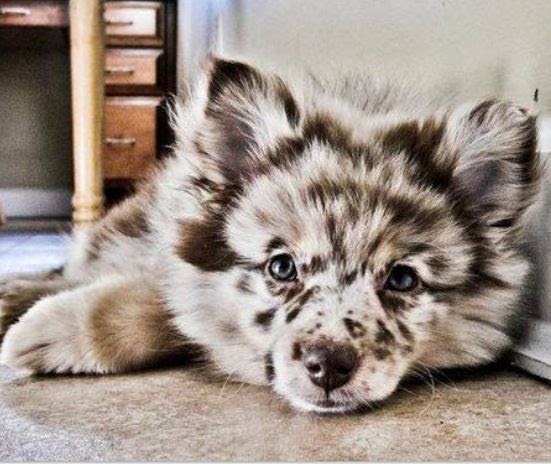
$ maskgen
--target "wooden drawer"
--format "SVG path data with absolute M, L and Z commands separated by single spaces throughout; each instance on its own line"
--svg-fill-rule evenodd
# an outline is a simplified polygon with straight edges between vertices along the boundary
M 31 0 L 0 0 L 0 26 L 45 27 L 67 27 L 69 22 L 68 15 L 68 2 L 60 0 L 45 0 L 40 2 Z
M 119 2 L 109 1 L 105 3 L 105 9 L 104 18 L 106 25 L 107 45 L 128 45 L 159 46 L 163 46 L 163 6 L 161 2 Z
M 157 117 L 161 98 L 153 97 L 107 97 L 105 101 L 104 154 L 103 159 L 104 175 L 105 179 L 137 179 L 145 174 L 156 158 L 157 132 Z
M 139 93 L 149 93 L 160 92 L 160 86 L 158 68 L 162 50 L 156 49 L 106 49 L 105 81 L 107 93 L 122 93 L 126 94 Z

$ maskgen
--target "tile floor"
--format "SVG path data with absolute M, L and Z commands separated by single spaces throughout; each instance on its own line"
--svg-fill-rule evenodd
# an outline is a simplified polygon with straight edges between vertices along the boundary
M 65 261 L 68 253 L 69 239 L 66 228 L 59 226 L 51 229 L 31 231 L 11 230 L 0 230 L 0 276 L 13 273 L 28 272 L 34 272 L 51 269 L 61 266 Z

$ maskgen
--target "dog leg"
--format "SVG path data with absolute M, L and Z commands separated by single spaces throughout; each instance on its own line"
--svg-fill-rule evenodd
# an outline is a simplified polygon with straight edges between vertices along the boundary
M 172 324 L 170 314 L 163 306 L 156 290 L 147 279 L 139 277 L 110 277 L 85 286 L 70 289 L 42 299 L 23 315 L 20 320 L 7 330 L 0 352 L 0 361 L 10 367 L 30 374 L 37 373 L 117 373 L 140 368 L 184 352 L 189 346 Z
M 10 326 L 18 321 L 20 317 L 38 301 L 47 296 L 52 295 L 71 287 L 70 283 L 58 275 L 50 273 L 42 273 L 40 274 L 31 274 L 12 276 L 4 280 L 0 280 L 0 345 L 4 335 Z

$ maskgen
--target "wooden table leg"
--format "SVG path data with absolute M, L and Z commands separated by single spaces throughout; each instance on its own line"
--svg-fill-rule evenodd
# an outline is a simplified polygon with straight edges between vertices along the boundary
M 103 179 L 101 162 L 102 150 L 103 106 L 104 81 L 103 77 L 104 53 L 103 0 L 70 0 L 70 29 L 73 141 L 74 179 L 73 212 L 73 223 L 79 224 L 97 221 L 103 214 Z

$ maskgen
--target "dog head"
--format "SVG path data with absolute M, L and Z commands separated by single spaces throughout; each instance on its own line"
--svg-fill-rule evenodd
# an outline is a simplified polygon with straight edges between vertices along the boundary
M 175 117 L 180 140 L 165 179 L 167 235 L 165 282 L 167 297 L 182 331 L 208 348 L 218 369 L 248 382 L 270 383 L 277 392 L 302 409 L 322 411 L 345 411 L 388 396 L 407 373 L 419 366 L 438 367 L 473 365 L 491 361 L 510 346 L 519 290 L 529 265 L 515 249 L 525 212 L 537 191 L 539 175 L 535 118 L 521 107 L 494 99 L 459 107 L 428 108 L 414 105 L 404 94 L 360 80 L 324 84 L 312 78 L 303 88 L 239 62 L 213 60 L 193 106 Z

